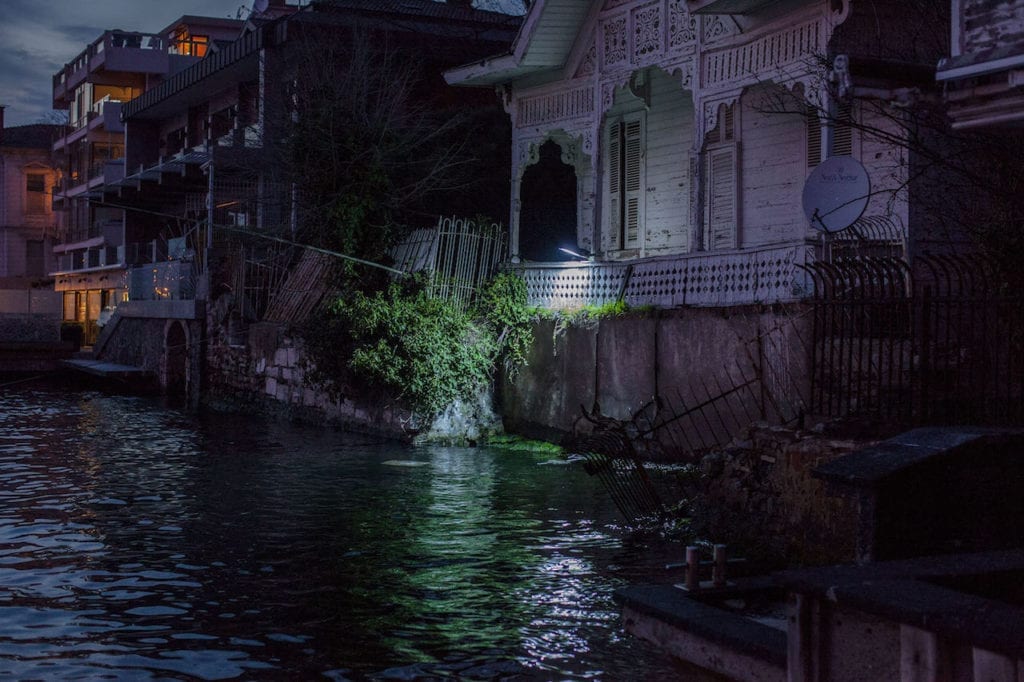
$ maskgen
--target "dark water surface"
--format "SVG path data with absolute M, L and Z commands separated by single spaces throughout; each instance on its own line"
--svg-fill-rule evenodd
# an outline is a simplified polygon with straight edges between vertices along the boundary
M 438 679 L 680 679 L 681 670 L 654 648 L 624 633 L 610 591 L 628 582 L 662 579 L 669 549 L 629 537 L 597 482 L 575 466 L 548 463 L 549 457 L 483 448 L 410 448 L 331 431 L 218 414 L 190 415 L 148 399 L 25 384 L 0 387 L 0 679 Z

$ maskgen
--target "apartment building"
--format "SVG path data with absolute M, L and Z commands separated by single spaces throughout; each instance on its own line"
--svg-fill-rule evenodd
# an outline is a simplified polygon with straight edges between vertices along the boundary
M 44 281 L 52 266 L 52 242 L 57 233 L 59 213 L 53 211 L 49 196 L 57 176 L 50 150 L 54 138 L 62 133 L 61 126 L 45 124 L 27 125 L 5 128 L 3 120 L 3 107 L 0 107 L 0 290 L 26 288 Z
M 53 210 L 61 215 L 62 228 L 53 251 L 56 261 L 54 275 L 56 289 L 65 295 L 65 321 L 82 324 L 86 345 L 95 339 L 101 312 L 127 296 L 126 269 L 131 257 L 124 239 L 124 213 L 116 202 L 104 202 L 97 188 L 124 177 L 124 126 L 121 120 L 121 106 L 202 58 L 220 42 L 233 40 L 241 29 L 242 21 L 185 15 L 155 34 L 112 29 L 104 32 L 53 76 L 53 108 L 68 111 L 68 127 L 52 146 L 58 164 L 57 181 L 53 189 Z

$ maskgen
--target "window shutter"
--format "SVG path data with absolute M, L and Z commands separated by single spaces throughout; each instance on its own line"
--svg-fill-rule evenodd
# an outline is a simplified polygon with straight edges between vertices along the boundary
M 641 243 L 641 231 L 643 220 L 644 182 L 644 128 L 642 115 L 632 115 L 610 123 L 607 129 L 608 151 L 608 229 L 612 248 L 622 249 L 639 247 Z
M 816 107 L 809 105 L 806 108 L 806 136 L 807 168 L 811 169 L 817 166 L 821 162 L 822 136 L 822 127 L 820 118 Z
M 844 155 L 852 155 L 852 110 L 850 102 L 844 102 L 837 106 L 833 123 L 833 128 L 834 132 L 831 156 Z
M 45 181 L 46 177 L 42 174 L 28 174 L 26 178 L 26 213 L 34 215 L 44 214 L 46 211 L 46 205 L 48 198 L 46 191 Z
M 706 248 L 710 250 L 735 248 L 737 219 L 736 200 L 736 187 L 737 145 L 730 145 L 712 149 L 707 152 L 707 218 L 705 238 Z
M 621 170 L 622 158 L 621 152 L 622 122 L 614 122 L 608 128 L 608 160 L 609 166 L 608 170 L 609 186 L 609 233 L 613 239 L 612 248 L 621 248 L 620 237 L 622 226 L 622 191 L 621 182 L 622 174 Z
M 623 127 L 623 135 L 624 177 L 623 181 L 624 193 L 624 235 L 623 244 L 624 248 L 633 248 L 639 246 L 639 239 L 643 185 L 642 180 L 642 125 L 639 119 L 626 121 Z

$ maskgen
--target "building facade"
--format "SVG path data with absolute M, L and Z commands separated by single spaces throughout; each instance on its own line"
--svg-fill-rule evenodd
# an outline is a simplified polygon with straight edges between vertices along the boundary
M 180 298 L 207 298 L 232 290 L 242 302 L 246 289 L 254 292 L 238 313 L 252 322 L 261 318 L 274 278 L 260 280 L 257 273 L 286 272 L 270 262 L 273 245 L 269 240 L 244 255 L 238 247 L 239 235 L 249 232 L 293 240 L 306 224 L 318 219 L 306 197 L 306 182 L 316 180 L 289 156 L 287 136 L 290 126 L 315 97 L 317 79 L 345 78 L 342 72 L 358 62 L 349 55 L 364 49 L 388 59 L 414 58 L 418 70 L 402 72 L 408 82 L 393 84 L 396 89 L 411 87 L 418 107 L 444 109 L 491 109 L 500 114 L 498 100 L 489 93 L 450 90 L 439 74 L 443 69 L 510 44 L 519 18 L 452 4 L 366 1 L 296 7 L 276 3 L 249 19 L 240 37 L 126 104 L 123 116 L 127 130 L 126 176 L 100 187 L 105 201 L 129 207 L 125 223 L 129 241 L 144 244 L 170 238 L 178 255 L 152 267 L 139 265 L 129 273 L 131 299 Z M 205 291 L 203 279 L 217 264 L 206 261 L 206 250 L 217 245 L 216 257 L 228 261 L 217 291 Z M 505 205 L 506 166 L 499 166 L 487 177 L 496 179 L 498 201 Z M 426 214 L 425 223 L 434 223 L 438 212 L 460 197 L 449 195 Z M 480 206 L 479 192 L 473 201 L 461 196 L 466 205 Z
M 1020 68 L 1024 65 L 1024 2 L 993 2 L 986 0 L 952 0 L 950 54 L 939 63 L 937 79 L 946 85 L 946 96 L 954 128 L 965 129 L 1010 125 L 1024 121 L 1024 97 L 1018 89 L 1023 82 Z
M 40 124 L 3 128 L 3 108 L 0 106 L 0 283 L 0 289 L 20 289 L 39 285 L 47 280 L 47 274 L 53 270 L 52 247 L 59 230 L 60 213 L 54 211 L 50 197 L 58 175 L 51 153 L 52 141 L 63 132 L 59 125 Z
M 905 252 L 911 215 L 908 188 L 910 163 L 898 106 L 912 88 L 928 85 L 941 49 L 906 39 L 913 20 L 900 3 L 811 0 L 784 2 L 757 0 L 608 0 L 602 3 L 539 0 L 533 4 L 511 52 L 447 72 L 449 83 L 499 88 L 513 124 L 511 242 L 536 303 L 558 306 L 600 302 L 624 296 L 628 302 L 664 305 L 722 305 L 789 300 L 808 293 L 798 266 L 829 251 L 845 235 L 824 235 L 806 216 L 801 193 L 812 170 L 829 157 L 852 158 L 863 166 L 870 182 L 857 234 L 879 248 Z M 592 257 L 586 267 L 551 264 L 557 248 Z M 536 206 L 553 198 L 561 210 Z
M 56 289 L 65 295 L 65 321 L 81 324 L 87 345 L 96 339 L 99 314 L 127 296 L 126 265 L 130 259 L 130 246 L 125 242 L 123 212 L 119 206 L 99 201 L 98 187 L 124 177 L 124 126 L 121 120 L 122 105 L 204 56 L 219 40 L 234 39 L 241 25 L 240 21 L 184 16 L 156 34 L 111 30 L 105 32 L 53 76 L 53 108 L 68 111 L 68 129 L 52 146 L 59 163 L 59 179 L 53 193 L 53 208 L 63 215 L 60 243 L 53 249 L 57 262 L 53 272 Z

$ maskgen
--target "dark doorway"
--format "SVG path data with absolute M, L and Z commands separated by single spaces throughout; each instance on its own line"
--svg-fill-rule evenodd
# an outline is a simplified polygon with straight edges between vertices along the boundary
M 520 186 L 519 254 L 524 260 L 539 261 L 565 261 L 573 258 L 558 250 L 561 246 L 577 252 L 577 206 L 576 193 L 577 181 L 574 168 L 561 160 L 561 150 L 557 143 L 549 140 L 541 146 L 538 162 L 526 169 Z

